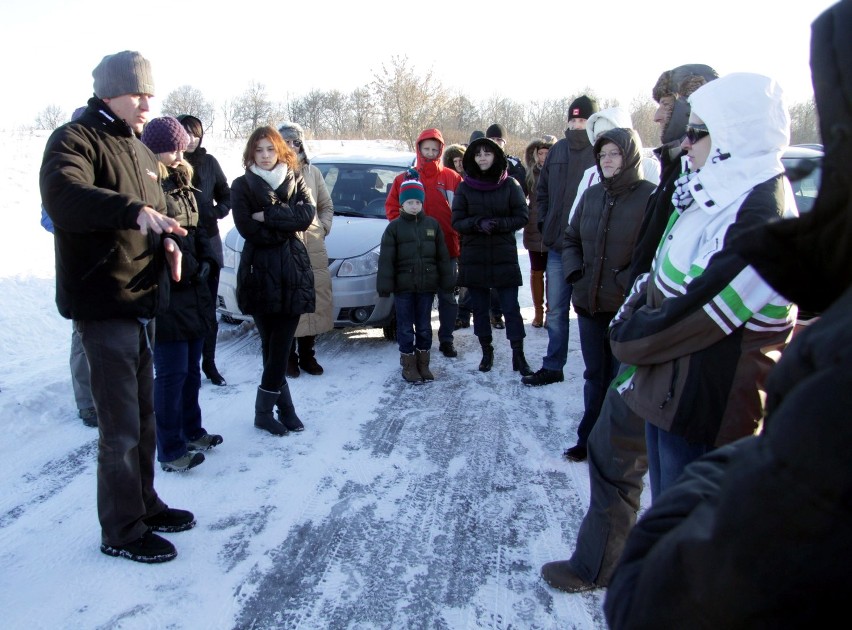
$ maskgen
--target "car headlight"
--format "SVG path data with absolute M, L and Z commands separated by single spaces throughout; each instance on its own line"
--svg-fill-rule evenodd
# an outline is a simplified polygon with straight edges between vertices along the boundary
M 377 273 L 380 247 L 378 246 L 368 252 L 360 256 L 343 260 L 341 265 L 337 273 L 338 277 L 349 277 L 373 275 Z
M 223 248 L 223 267 L 235 268 L 236 262 L 236 252 L 232 249 L 226 245 Z

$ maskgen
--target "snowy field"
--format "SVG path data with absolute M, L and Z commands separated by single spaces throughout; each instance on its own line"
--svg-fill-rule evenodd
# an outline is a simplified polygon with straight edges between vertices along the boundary
M 277 438 L 253 428 L 253 404 L 261 370 L 259 337 L 251 324 L 220 326 L 217 362 L 229 385 L 219 389 L 205 380 L 200 394 L 205 427 L 225 437 L 202 465 L 184 474 L 157 473 L 156 488 L 167 504 L 194 511 L 198 524 L 189 532 L 166 535 L 178 546 L 178 559 L 162 565 L 142 565 L 101 555 L 96 506 L 96 433 L 77 418 L 68 369 L 71 326 L 54 308 L 53 238 L 39 225 L 38 169 L 46 136 L 7 131 L 1 152 L 4 230 L 0 231 L 0 457 L 0 606 L 3 628 L 261 628 L 346 629 L 401 628 L 583 629 L 604 627 L 601 592 L 569 595 L 551 589 L 538 577 L 541 563 L 568 557 L 589 499 L 587 466 L 563 461 L 561 451 L 574 443 L 582 406 L 582 363 L 574 318 L 565 383 L 526 389 L 511 368 L 511 351 L 502 331 L 495 331 L 495 368 L 489 373 L 478 372 L 479 346 L 470 328 L 457 332 L 458 359 L 446 359 L 434 349 L 435 383 L 414 387 L 401 381 L 397 347 L 374 329 L 336 330 L 317 338 L 317 358 L 326 370 L 322 377 L 302 376 L 290 382 L 296 407 L 307 428 L 304 433 Z M 547 343 L 546 330 L 529 327 L 532 311 L 528 284 L 519 290 L 527 328 L 526 353 L 533 370 L 538 368 Z M 229 180 L 240 174 L 241 143 L 207 141 L 203 144 L 221 161 Z M 519 257 L 526 281 L 529 263 L 519 239 Z M 317 154 L 320 144 L 309 143 L 309 155 Z

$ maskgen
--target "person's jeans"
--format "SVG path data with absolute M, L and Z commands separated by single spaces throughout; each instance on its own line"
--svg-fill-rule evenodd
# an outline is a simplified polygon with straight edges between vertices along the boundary
M 160 462 L 169 462 L 179 458 L 187 453 L 187 441 L 195 439 L 203 435 L 201 412 L 198 400 L 201 380 L 199 365 L 204 341 L 202 337 L 194 340 L 184 341 L 158 342 L 155 346 L 154 355 L 155 380 L 154 385 L 154 397 L 157 432 L 157 457 Z
M 687 442 L 683 437 L 675 435 L 656 426 L 646 421 L 646 439 L 652 502 L 656 500 L 662 493 L 676 482 L 687 465 L 714 448 L 704 444 Z
M 518 301 L 518 286 L 491 289 L 468 287 L 473 312 L 474 334 L 479 338 L 492 337 L 490 318 L 491 290 L 496 292 L 504 315 L 506 328 L 506 338 L 511 341 L 525 339 L 525 331 Z
M 562 371 L 567 361 L 569 334 L 570 303 L 574 285 L 565 282 L 562 270 L 562 254 L 558 251 L 549 251 L 548 256 L 546 273 L 548 280 L 546 285 L 548 310 L 547 321 L 548 343 L 547 351 L 542 363 L 543 368 L 555 371 Z
M 430 350 L 432 344 L 431 309 L 435 294 L 423 292 L 394 293 L 394 298 L 397 321 L 397 340 L 400 353 L 409 354 L 414 352 L 415 348 L 422 351 Z
M 286 369 L 295 332 L 298 326 L 300 315 L 286 315 L 276 313 L 272 314 L 254 314 L 254 320 L 260 336 L 263 362 L 263 370 L 260 387 L 267 391 L 279 391 L 285 380 Z
M 578 444 L 584 447 L 600 413 L 607 387 L 618 372 L 619 362 L 613 357 L 608 337 L 608 327 L 615 313 L 597 313 L 592 316 L 578 314 L 578 325 L 581 350 L 584 362 L 584 413 L 578 428 Z
M 97 490 L 98 515 L 102 530 L 102 542 L 111 545 L 124 545 L 141 537 L 148 529 L 142 519 L 156 514 L 167 508 L 153 488 L 156 439 L 155 434 L 153 355 L 154 322 L 141 323 L 134 319 L 74 321 L 83 344 L 90 368 L 92 392 L 99 423 Z
M 69 363 L 70 363 L 71 379 L 77 408 L 81 411 L 89 408 L 93 408 L 94 404 L 91 391 L 90 372 L 88 361 L 86 357 L 81 338 L 76 328 L 72 322 L 72 332 L 70 356 Z
M 439 323 L 438 336 L 439 342 L 452 342 L 456 319 L 459 315 L 459 306 L 456 300 L 454 289 L 444 291 L 438 291 L 438 305 Z M 457 258 L 452 258 L 451 263 L 453 278 L 453 286 L 455 286 L 457 276 L 458 264 Z

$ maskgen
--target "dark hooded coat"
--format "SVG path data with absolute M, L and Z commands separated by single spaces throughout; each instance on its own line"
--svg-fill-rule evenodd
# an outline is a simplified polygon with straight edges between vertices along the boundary
M 595 160 L 601 181 L 584 192 L 566 231 L 562 255 L 564 280 L 574 285 L 572 300 L 575 310 L 587 316 L 599 313 L 615 313 L 624 301 L 629 289 L 629 268 L 648 198 L 656 186 L 640 177 L 639 171 L 641 160 L 638 137 L 632 129 L 615 128 L 602 134 L 594 145 Z M 598 155 L 603 145 L 611 142 L 619 147 L 623 156 L 622 169 L 610 179 L 603 179 Z
M 482 138 L 471 143 L 465 152 L 463 162 L 466 176 L 457 189 L 453 202 L 452 225 L 461 236 L 461 255 L 459 261 L 458 286 L 485 288 L 496 288 L 522 285 L 515 232 L 523 227 L 528 219 L 528 209 L 523 191 L 515 179 L 508 176 L 506 156 L 502 149 L 490 139 Z M 495 155 L 494 164 L 484 173 L 475 162 L 476 151 L 482 146 L 487 146 Z M 489 233 L 484 233 L 478 226 L 480 219 L 496 219 L 496 227 Z

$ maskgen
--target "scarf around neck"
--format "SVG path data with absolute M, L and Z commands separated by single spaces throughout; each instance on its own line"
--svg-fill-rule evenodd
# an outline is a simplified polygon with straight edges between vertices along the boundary
M 496 181 L 488 181 L 475 178 L 469 175 L 464 176 L 464 182 L 472 188 L 476 190 L 485 191 L 495 190 L 501 186 L 508 178 L 508 170 L 503 170 L 498 177 Z
M 260 177 L 269 184 L 273 191 L 277 190 L 281 186 L 285 179 L 288 171 L 287 167 L 284 163 L 279 162 L 270 170 L 266 170 L 259 167 L 255 164 L 250 165 L 248 170 Z

